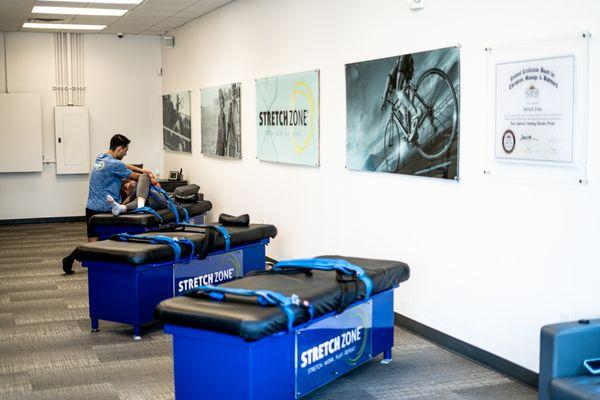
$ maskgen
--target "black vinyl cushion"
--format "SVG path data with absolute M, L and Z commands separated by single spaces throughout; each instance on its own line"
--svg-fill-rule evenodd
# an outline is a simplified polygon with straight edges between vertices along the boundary
M 106 225 L 131 225 L 148 226 L 157 225 L 161 223 L 155 215 L 148 213 L 126 213 L 118 216 L 114 216 L 110 213 L 103 213 L 92 216 L 89 223 L 93 226 Z M 209 201 L 202 200 L 192 203 L 182 203 L 178 205 L 187 210 L 190 217 L 199 215 L 212 209 L 212 203 Z M 162 223 L 168 223 L 175 222 L 175 216 L 169 208 L 156 210 L 162 219 Z M 180 218 L 183 222 L 185 216 L 182 210 L 178 208 Z
M 173 249 L 167 244 L 155 244 L 131 242 L 125 242 L 113 240 L 106 240 L 79 245 L 76 251 L 76 258 L 81 261 L 102 261 L 126 264 L 134 266 L 145 264 L 167 262 L 174 259 Z M 264 224 L 251 224 L 247 227 L 225 227 L 231 236 L 231 246 L 252 242 L 268 238 L 274 238 L 277 234 L 276 226 Z M 157 235 L 173 237 L 186 237 L 195 243 L 195 255 L 201 248 L 205 237 L 204 233 L 182 231 L 168 232 L 159 232 L 155 231 L 142 234 L 140 236 L 153 236 Z M 224 249 L 226 241 L 218 234 L 215 240 L 215 249 Z M 184 245 L 182 249 L 181 257 L 189 257 L 189 247 Z
M 160 303 L 155 310 L 155 318 L 165 323 L 219 332 L 239 336 L 251 342 L 287 329 L 287 318 L 284 312 L 278 307 L 259 306 L 253 298 L 237 298 L 232 301 L 213 301 L 202 295 L 193 294 L 168 299 Z M 302 272 L 293 274 L 270 274 L 248 275 L 244 278 L 226 283 L 221 286 L 254 290 L 271 290 L 289 296 L 296 293 L 302 300 L 308 300 L 314 307 L 314 317 L 316 318 L 337 310 L 342 298 L 342 290 L 336 279 L 336 273 L 332 271 L 313 271 L 310 275 Z M 343 259 L 363 268 L 373 282 L 373 295 L 396 286 L 409 278 L 410 272 L 408 265 L 402 262 L 337 256 L 320 256 L 326 258 L 334 258 Z M 308 321 L 308 313 L 299 307 L 294 306 L 296 325 Z

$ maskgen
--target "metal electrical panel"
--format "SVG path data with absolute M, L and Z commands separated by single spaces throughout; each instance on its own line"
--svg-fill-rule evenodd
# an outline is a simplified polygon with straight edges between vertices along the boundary
M 88 174 L 90 170 L 89 117 L 87 107 L 81 106 L 66 106 L 62 107 L 55 107 L 55 128 L 56 162 L 57 174 Z

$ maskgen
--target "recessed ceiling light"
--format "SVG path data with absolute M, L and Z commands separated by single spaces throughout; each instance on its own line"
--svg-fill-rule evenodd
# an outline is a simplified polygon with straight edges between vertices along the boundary
M 48 2 L 65 2 L 86 3 L 109 4 L 140 4 L 140 3 L 145 0 L 41 0 L 39 1 Z
M 32 14 L 57 14 L 80 15 L 108 16 L 121 16 L 125 14 L 128 10 L 122 9 L 113 9 L 91 8 L 63 7 L 51 7 L 35 6 L 32 10 Z
M 47 23 L 37 23 L 25 22 L 22 27 L 25 28 L 44 29 L 67 30 L 100 30 L 104 29 L 107 25 L 95 25 L 73 24 Z

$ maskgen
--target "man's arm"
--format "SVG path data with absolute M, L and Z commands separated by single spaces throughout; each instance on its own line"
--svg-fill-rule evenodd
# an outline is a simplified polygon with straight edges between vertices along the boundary
M 138 181 L 141 174 L 132 171 L 128 177 L 128 179 L 131 179 L 137 182 Z
M 145 173 L 149 175 L 152 183 L 153 185 L 160 186 L 154 175 L 151 170 L 143 169 L 130 164 L 125 164 L 128 169 L 132 171 L 130 178 L 136 181 L 138 180 L 140 175 Z

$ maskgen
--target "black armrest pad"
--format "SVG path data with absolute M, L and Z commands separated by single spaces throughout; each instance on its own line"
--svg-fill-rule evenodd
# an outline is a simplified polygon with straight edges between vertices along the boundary
M 219 223 L 225 226 L 249 226 L 250 218 L 248 214 L 245 214 L 237 216 L 233 216 L 228 214 L 222 213 L 219 217 Z

